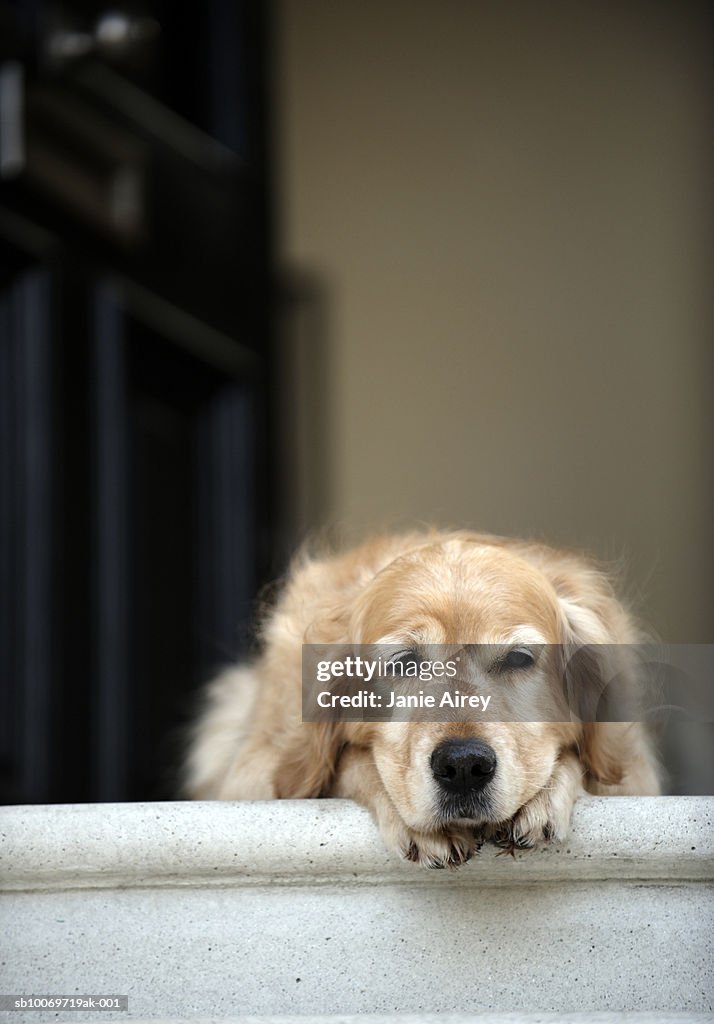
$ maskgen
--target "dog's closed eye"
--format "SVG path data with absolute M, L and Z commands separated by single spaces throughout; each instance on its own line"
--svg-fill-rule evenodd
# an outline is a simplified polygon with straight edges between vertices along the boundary
M 536 657 L 532 649 L 522 646 L 513 648 L 502 657 L 497 660 L 491 670 L 497 674 L 513 671 L 523 671 L 531 668 L 535 665 Z
M 418 665 L 421 663 L 421 658 L 417 649 L 405 649 L 389 655 L 385 657 L 382 663 L 382 673 L 387 676 L 401 677 L 410 665 Z

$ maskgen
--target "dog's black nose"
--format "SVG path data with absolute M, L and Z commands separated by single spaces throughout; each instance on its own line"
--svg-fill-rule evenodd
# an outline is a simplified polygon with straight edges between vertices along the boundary
M 434 749 L 431 759 L 431 767 L 433 775 L 441 787 L 451 793 L 465 794 L 482 789 L 491 779 L 495 773 L 497 758 L 494 749 L 480 740 L 458 739 L 444 742 Z

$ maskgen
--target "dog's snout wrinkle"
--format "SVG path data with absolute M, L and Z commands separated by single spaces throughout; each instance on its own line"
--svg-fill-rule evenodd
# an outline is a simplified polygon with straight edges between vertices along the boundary
M 441 787 L 451 793 L 467 794 L 481 790 L 492 779 L 496 769 L 497 759 L 495 752 L 489 745 L 479 740 L 447 740 L 434 749 L 431 758 L 431 772 Z

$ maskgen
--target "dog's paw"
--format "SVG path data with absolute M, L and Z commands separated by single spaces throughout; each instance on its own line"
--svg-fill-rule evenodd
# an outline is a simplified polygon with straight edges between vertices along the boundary
M 504 852 L 513 853 L 518 849 L 522 850 L 531 849 L 546 842 L 563 840 L 567 836 L 573 803 L 553 800 L 547 791 L 542 791 L 520 809 L 511 820 L 496 827 L 489 838 L 504 849 Z
M 477 840 L 473 832 L 465 829 L 456 829 L 430 833 L 423 833 L 404 827 L 397 838 L 396 847 L 400 855 L 406 860 L 431 869 L 456 868 L 470 860 L 477 852 L 481 844 Z

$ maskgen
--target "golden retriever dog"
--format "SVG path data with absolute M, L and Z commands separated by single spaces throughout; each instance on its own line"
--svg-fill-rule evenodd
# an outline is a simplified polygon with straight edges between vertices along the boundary
M 565 672 L 572 693 L 593 686 L 593 675 L 616 679 L 618 688 L 637 688 L 637 667 L 630 653 L 642 637 L 605 575 L 583 557 L 538 544 L 472 533 L 431 531 L 378 537 L 342 554 L 298 557 L 278 600 L 260 627 L 261 652 L 251 664 L 227 670 L 209 686 L 187 757 L 184 794 L 195 799 L 249 800 L 328 797 L 351 798 L 370 809 L 388 847 L 407 859 L 429 867 L 455 867 L 467 861 L 487 838 L 511 850 L 565 837 L 574 802 L 583 791 L 604 795 L 656 795 L 659 791 L 657 764 L 644 727 L 640 722 L 584 720 L 569 714 L 539 722 L 519 713 L 503 720 L 302 721 L 302 644 L 368 645 L 395 644 L 417 651 L 425 645 L 486 645 L 499 656 L 473 660 L 461 689 L 499 693 L 506 709 L 517 693 L 535 708 L 548 706 L 548 695 L 558 693 Z

